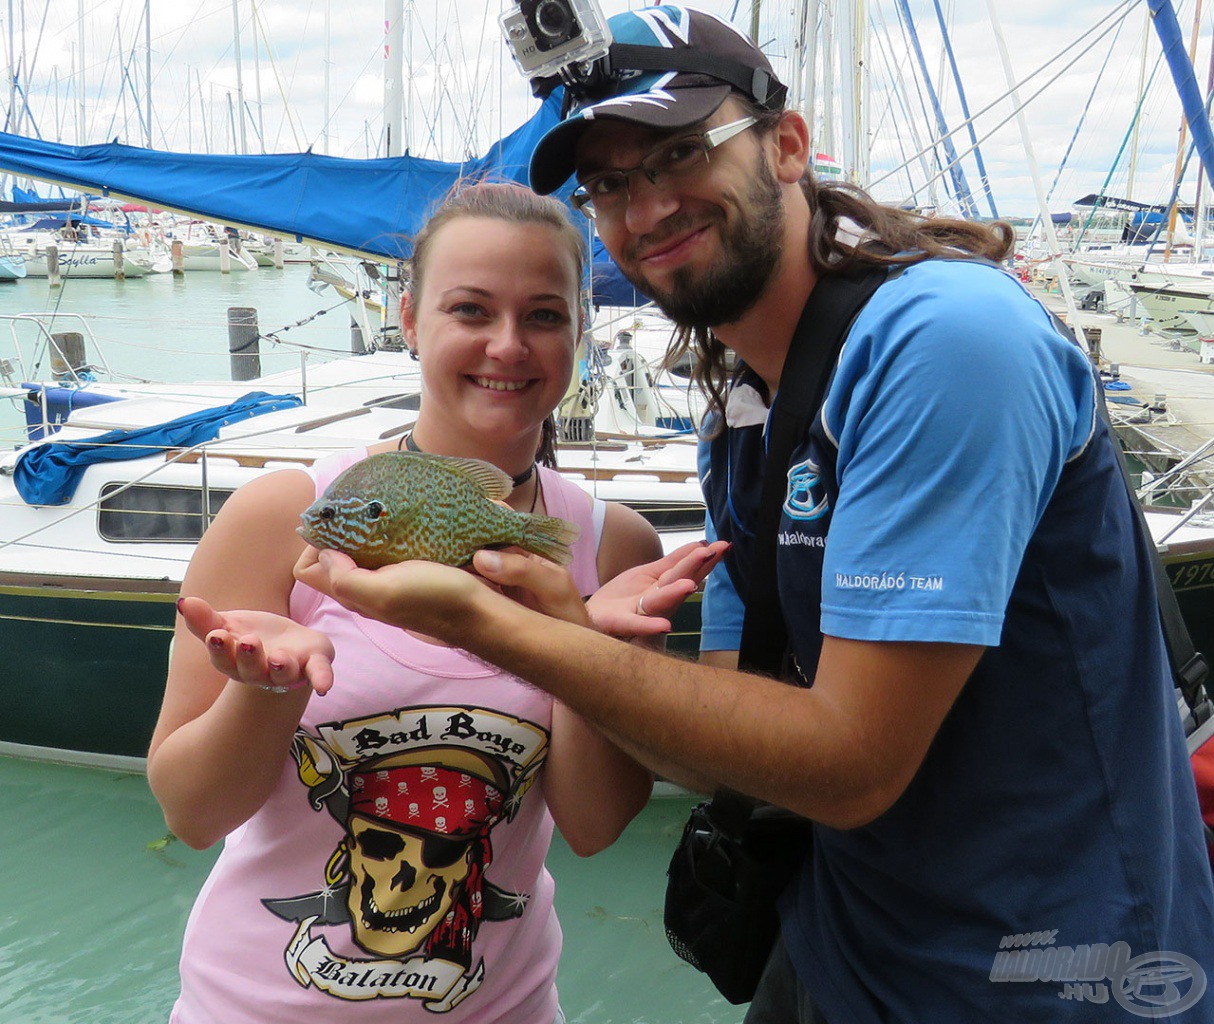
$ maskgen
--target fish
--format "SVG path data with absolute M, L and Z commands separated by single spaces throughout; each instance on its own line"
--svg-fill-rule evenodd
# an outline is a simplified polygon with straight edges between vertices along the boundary
M 495 466 L 481 460 L 403 451 L 388 451 L 368 456 L 336 476 L 319 498 L 303 512 L 297 532 L 313 547 L 343 551 L 363 568 L 372 569 L 417 558 L 454 566 L 466 566 L 479 549 L 515 546 L 565 566 L 571 561 L 570 546 L 581 533 L 576 525 L 559 518 L 516 511 L 495 502 L 509 494 L 514 485 L 510 476 Z

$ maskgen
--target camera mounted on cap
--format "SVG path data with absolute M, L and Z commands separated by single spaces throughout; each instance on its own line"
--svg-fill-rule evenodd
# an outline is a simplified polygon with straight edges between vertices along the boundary
M 567 91 L 581 93 L 604 80 L 606 69 L 602 66 L 612 40 L 601 10 L 595 0 L 518 0 L 516 8 L 503 14 L 499 20 L 517 66 L 530 81 L 535 95 L 545 97 L 558 85 L 565 84 Z
M 566 87 L 562 117 L 576 104 L 610 98 L 627 73 L 656 71 L 706 75 L 732 86 L 766 110 L 782 109 L 788 90 L 770 72 L 718 54 L 704 53 L 689 47 L 677 49 L 614 42 L 609 28 L 596 0 L 517 0 L 517 6 L 499 19 L 516 64 L 531 84 L 533 95 L 545 99 L 558 84 Z

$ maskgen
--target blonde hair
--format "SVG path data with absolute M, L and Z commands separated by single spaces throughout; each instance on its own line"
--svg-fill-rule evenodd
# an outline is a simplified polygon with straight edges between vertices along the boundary
M 515 182 L 478 180 L 457 183 L 414 238 L 407 289 L 415 301 L 422 291 L 427 260 L 434 237 L 447 224 L 464 217 L 477 217 L 524 225 L 535 224 L 550 227 L 567 247 L 575 265 L 575 278 L 579 283 L 579 296 L 574 315 L 581 315 L 580 286 L 586 263 L 586 249 L 582 234 L 574 225 L 564 204 L 552 197 L 542 196 Z M 556 467 L 556 426 L 554 414 L 544 421 L 536 458 L 543 466 Z

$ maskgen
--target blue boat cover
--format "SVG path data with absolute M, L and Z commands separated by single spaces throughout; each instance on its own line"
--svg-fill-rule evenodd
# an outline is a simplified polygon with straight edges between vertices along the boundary
M 412 238 L 440 200 L 463 178 L 489 177 L 526 182 L 529 158 L 538 139 L 559 120 L 561 90 L 556 90 L 527 123 L 492 145 L 484 156 L 461 162 L 444 162 L 409 156 L 374 159 L 350 159 L 312 153 L 241 155 L 162 152 L 112 143 L 75 147 L 0 132 L 0 168 L 12 173 L 104 195 L 120 197 L 232 225 L 282 234 L 326 248 L 337 248 L 394 260 L 408 257 Z
M 14 472 L 14 484 L 25 503 L 33 505 L 61 505 L 70 501 L 86 468 L 99 462 L 128 460 L 150 456 L 169 448 L 192 446 L 215 438 L 222 427 L 257 415 L 297 407 L 302 404 L 298 396 L 250 392 L 230 404 L 192 413 L 158 425 L 132 430 L 115 430 L 84 440 L 72 442 L 48 442 L 29 449 L 19 457 Z
M 302 242 L 390 260 L 406 259 L 412 251 L 412 239 L 434 209 L 460 180 L 487 178 L 525 183 L 531 154 L 540 137 L 559 121 L 562 91 L 558 87 L 527 123 L 492 145 L 484 156 L 455 163 L 408 156 L 363 160 L 304 153 L 249 155 L 198 154 L 163 152 L 113 143 L 88 146 L 67 146 L 0 132 L 0 170 L 105 196 L 118 197 L 223 223 L 292 237 Z M 595 304 L 632 306 L 644 301 L 621 276 L 596 236 L 590 248 Z M 572 181 L 556 194 L 567 204 Z

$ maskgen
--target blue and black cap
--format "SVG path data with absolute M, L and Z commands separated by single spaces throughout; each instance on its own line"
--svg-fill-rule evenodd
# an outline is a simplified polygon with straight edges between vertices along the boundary
M 662 130 L 672 130 L 695 124 L 711 116 L 735 89 L 767 110 L 781 109 L 788 89 L 777 79 L 767 58 L 747 37 L 723 19 L 686 7 L 663 5 L 613 16 L 608 23 L 612 39 L 603 73 L 585 92 L 569 89 L 564 119 L 544 135 L 533 152 L 529 169 L 531 187 L 541 195 L 556 191 L 574 172 L 576 143 L 589 125 L 598 120 L 616 120 Z

